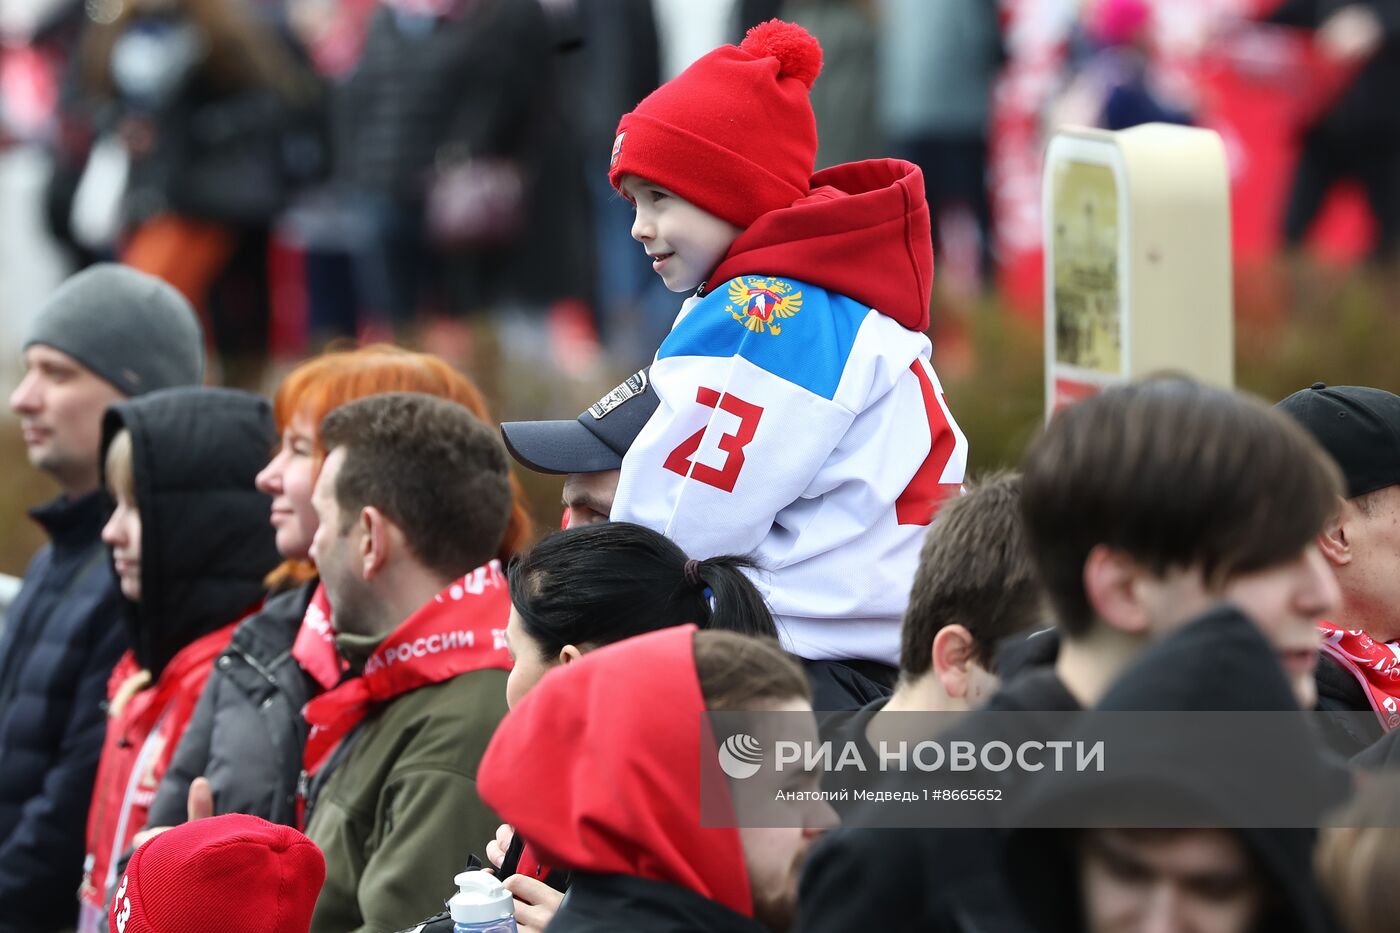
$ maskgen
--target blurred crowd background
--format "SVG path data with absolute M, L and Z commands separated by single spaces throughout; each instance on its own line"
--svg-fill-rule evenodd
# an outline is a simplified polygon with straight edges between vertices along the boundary
M 1239 382 L 1272 400 L 1316 380 L 1400 388 L 1395 359 L 1400 348 L 1400 107 L 1400 0 L 478 0 L 0 0 L 0 385 L 18 381 L 20 338 L 32 313 L 61 278 L 91 261 L 114 258 L 171 280 L 200 308 L 219 382 L 264 390 L 294 363 L 334 342 L 387 339 L 437 353 L 473 374 L 502 418 L 570 417 L 620 377 L 647 363 L 678 309 L 629 235 L 631 208 L 607 185 L 606 168 L 618 116 L 703 53 L 773 15 L 800 22 L 820 38 L 827 60 L 812 95 L 821 141 L 818 165 L 893 155 L 922 165 L 936 219 L 935 362 L 971 444 L 973 469 L 1014 461 L 1042 417 L 1041 161 L 1047 136 L 1062 123 L 1119 129 L 1156 119 L 1211 127 L 1224 138 L 1231 172 Z M 21 515 L 50 492 L 24 462 L 17 429 L 0 417 L 0 573 L 18 573 L 40 538 Z M 555 513 L 558 489 L 534 476 L 536 511 L 546 525 Z M 783 126 L 753 126 L 754 134 L 783 134 Z

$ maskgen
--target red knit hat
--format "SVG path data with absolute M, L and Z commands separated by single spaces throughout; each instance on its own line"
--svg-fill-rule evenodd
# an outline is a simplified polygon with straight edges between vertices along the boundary
M 155 836 L 135 851 L 109 910 L 110 933 L 177 933 L 193 929 L 215 929 L 229 933 L 308 933 L 312 912 L 325 877 L 325 860 L 319 849 L 301 832 L 251 816 L 231 814 L 188 822 Z
M 788 206 L 808 194 L 817 151 L 817 129 L 808 94 L 822 66 L 822 51 L 816 39 L 800 26 L 775 19 L 751 28 L 740 46 L 726 45 L 707 53 L 674 79 L 659 87 L 619 122 L 608 178 L 619 191 L 621 176 L 631 174 L 662 186 L 710 213 L 745 228 L 763 214 Z

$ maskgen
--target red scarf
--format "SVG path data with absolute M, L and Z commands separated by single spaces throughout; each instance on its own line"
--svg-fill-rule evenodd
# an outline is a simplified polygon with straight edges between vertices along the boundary
M 333 630 L 331 618 L 332 610 L 323 584 L 318 584 L 307 609 L 292 649 L 292 656 L 304 670 L 326 690 L 334 688 L 340 681 L 348 665 L 336 649 L 333 638 Z
M 100 915 L 106 891 L 116 881 L 115 864 L 144 826 L 149 808 L 193 713 L 215 659 L 225 649 L 237 625 L 249 614 L 188 644 L 173 656 L 155 683 L 134 693 L 121 707 L 110 712 L 87 821 L 87 864 L 79 896 L 92 910 L 87 914 Z M 109 702 L 117 696 L 124 684 L 141 669 L 129 649 L 116 665 L 108 685 Z
M 1372 708 L 1376 713 L 1384 729 L 1388 732 L 1400 725 L 1400 643 L 1378 644 L 1362 630 L 1346 630 L 1328 621 L 1319 621 L 1318 626 L 1324 637 L 1322 650 L 1355 677 L 1362 687 Z
M 324 766 L 341 742 L 376 705 L 427 685 L 444 682 L 467 672 L 486 669 L 508 670 L 512 667 L 504 636 L 511 603 L 499 561 L 493 560 L 451 584 L 394 630 L 368 658 L 362 676 L 352 678 L 308 702 L 302 714 L 311 727 L 305 748 L 303 785 Z M 305 800 L 298 796 L 299 821 L 303 815 Z

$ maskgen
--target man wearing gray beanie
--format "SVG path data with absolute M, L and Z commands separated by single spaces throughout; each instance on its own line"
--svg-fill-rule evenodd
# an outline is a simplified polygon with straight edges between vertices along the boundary
M 10 408 L 18 416 L 30 463 L 56 480 L 62 495 L 30 512 L 52 539 L 32 560 L 0 631 L 0 786 L 0 933 L 72 929 L 77 915 L 76 889 L 82 872 L 86 818 L 106 726 L 103 704 L 111 671 L 126 647 L 116 579 L 100 533 L 110 511 L 108 495 L 98 487 L 101 420 L 109 403 L 160 389 L 202 383 L 205 363 L 202 330 L 192 306 L 176 289 L 156 278 L 120 265 L 100 264 L 74 276 L 58 288 L 40 310 L 24 343 L 25 376 L 10 396 Z

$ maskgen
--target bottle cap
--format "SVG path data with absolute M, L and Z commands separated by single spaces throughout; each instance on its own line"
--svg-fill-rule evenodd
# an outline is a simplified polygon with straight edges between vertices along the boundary
M 448 908 L 454 923 L 485 923 L 514 916 L 513 896 L 495 876 L 483 871 L 467 871 L 455 876 L 454 881 L 459 890 L 448 902 Z

